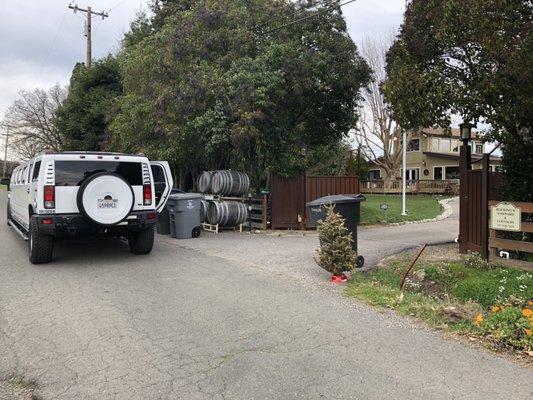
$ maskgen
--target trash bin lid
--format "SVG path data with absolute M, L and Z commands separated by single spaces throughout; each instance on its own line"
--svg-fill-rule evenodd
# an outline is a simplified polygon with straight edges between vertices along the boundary
M 174 193 L 169 196 L 169 199 L 178 200 L 184 200 L 203 199 L 204 195 L 197 193 Z
M 340 195 L 335 195 L 325 196 L 312 201 L 306 204 L 307 207 L 311 207 L 323 205 L 337 204 L 346 203 L 356 203 L 367 200 L 362 194 L 342 194 Z

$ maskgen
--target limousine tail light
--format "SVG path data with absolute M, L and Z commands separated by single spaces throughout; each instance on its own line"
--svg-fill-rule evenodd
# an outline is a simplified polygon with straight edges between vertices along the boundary
M 143 195 L 144 205 L 147 206 L 152 204 L 152 189 L 150 184 L 147 184 L 143 185 Z
M 47 209 L 51 209 L 55 208 L 55 186 L 50 185 L 46 185 L 45 187 L 44 185 L 44 207 Z

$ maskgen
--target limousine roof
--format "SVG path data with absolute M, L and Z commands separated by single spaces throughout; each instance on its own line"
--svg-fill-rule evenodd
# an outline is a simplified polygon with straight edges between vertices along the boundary
M 109 152 L 87 151 L 64 151 L 60 152 L 48 151 L 44 151 L 39 154 L 39 156 L 44 155 L 91 155 L 114 156 L 120 156 L 143 157 L 147 156 L 141 153 L 136 154 L 132 154 L 116 152 Z

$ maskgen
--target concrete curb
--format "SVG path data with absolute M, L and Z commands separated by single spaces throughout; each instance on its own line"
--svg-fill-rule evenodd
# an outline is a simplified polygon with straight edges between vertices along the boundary
M 445 199 L 439 201 L 443 208 L 443 212 L 438 216 L 434 218 L 430 219 L 425 219 L 414 221 L 406 221 L 395 223 L 391 223 L 387 225 L 391 226 L 396 226 L 410 224 L 418 224 L 422 223 L 435 222 L 443 220 L 449 217 L 453 214 L 453 210 L 449 203 L 459 197 L 453 197 Z

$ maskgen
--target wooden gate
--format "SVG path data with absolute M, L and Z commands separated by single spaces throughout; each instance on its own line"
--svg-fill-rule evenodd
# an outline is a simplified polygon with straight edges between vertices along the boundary
M 483 178 L 483 170 L 468 170 L 461 177 L 460 212 L 460 227 L 459 231 L 460 243 L 460 252 L 465 253 L 469 251 L 477 252 L 483 254 L 487 247 L 488 237 L 488 201 L 498 199 L 498 190 L 501 184 L 501 174 L 497 172 L 489 172 L 487 178 Z
M 360 193 L 359 180 L 358 176 L 308 176 L 302 174 L 294 178 L 284 178 L 274 174 L 271 177 L 271 225 L 272 229 L 304 229 L 312 226 L 305 221 L 310 221 L 309 214 L 307 216 L 306 203 L 323 196 L 339 194 L 356 194 Z
M 271 174 L 271 229 L 304 229 L 305 197 L 305 175 L 303 173 L 294 178 L 285 178 L 275 174 Z

